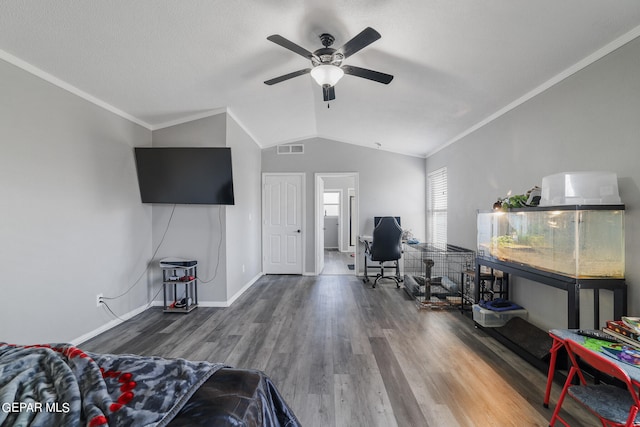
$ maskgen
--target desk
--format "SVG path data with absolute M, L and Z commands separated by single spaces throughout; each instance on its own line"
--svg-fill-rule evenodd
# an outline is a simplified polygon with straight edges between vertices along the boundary
M 371 244 L 373 240 L 373 239 L 372 235 L 359 235 L 358 238 L 361 243 L 366 243 Z
M 557 355 L 557 351 L 563 347 L 566 340 L 570 340 L 582 344 L 585 342 L 585 337 L 577 334 L 575 329 L 553 329 L 548 332 L 554 341 L 550 351 L 551 355 L 546 388 L 543 405 L 547 408 L 549 404 L 550 392 L 555 371 L 555 366 Z M 611 358 L 612 361 L 626 372 L 634 383 L 640 384 L 640 368 L 619 361 L 615 359 Z M 578 371 L 581 381 L 583 381 L 582 373 Z

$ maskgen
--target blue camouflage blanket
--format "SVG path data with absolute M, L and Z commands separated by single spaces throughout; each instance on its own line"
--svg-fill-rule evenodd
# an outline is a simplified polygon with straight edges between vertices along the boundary
M 0 426 L 85 426 L 89 427 L 106 426 L 165 426 L 180 410 L 198 388 L 212 375 L 225 365 L 206 362 L 194 362 L 181 359 L 168 359 L 130 355 L 114 355 L 85 352 L 69 344 L 55 344 L 23 346 L 0 343 Z

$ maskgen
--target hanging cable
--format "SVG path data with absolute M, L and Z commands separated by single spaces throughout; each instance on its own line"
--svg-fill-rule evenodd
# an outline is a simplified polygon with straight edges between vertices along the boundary
M 142 278 L 148 271 L 151 265 L 152 264 L 148 263 L 145 269 L 138 278 L 126 291 L 119 295 L 112 297 L 103 297 L 103 300 L 114 300 L 120 298 L 125 295 L 129 293 L 139 282 Z M 162 237 L 151 258 L 152 261 L 155 257 L 158 252 L 164 241 L 173 217 L 176 208 L 176 204 L 174 204 L 168 221 Z
M 215 268 L 214 273 L 212 278 L 207 280 L 200 280 L 201 283 L 206 284 L 210 283 L 216 278 L 220 262 L 221 249 L 222 239 L 222 224 L 221 217 L 222 207 L 218 205 L 218 223 L 219 239 L 217 253 L 217 259 Z
M 159 287 L 158 291 L 156 293 L 151 299 L 149 303 L 147 304 L 146 309 L 147 309 L 152 306 L 155 299 L 164 288 L 163 287 Z
M 116 318 L 124 322 L 126 320 L 121 318 L 113 312 L 113 310 L 109 307 L 107 303 L 103 301 L 102 304 L 111 314 L 112 315 Z

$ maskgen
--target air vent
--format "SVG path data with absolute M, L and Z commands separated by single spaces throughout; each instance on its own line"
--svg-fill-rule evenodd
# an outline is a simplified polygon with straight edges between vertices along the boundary
M 303 154 L 304 152 L 304 145 L 302 144 L 289 144 L 285 145 L 278 145 L 277 148 L 277 154 Z

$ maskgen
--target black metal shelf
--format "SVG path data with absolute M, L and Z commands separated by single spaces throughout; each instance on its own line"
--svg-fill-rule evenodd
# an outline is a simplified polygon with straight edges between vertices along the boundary
M 475 293 L 474 297 L 476 301 L 480 301 L 480 271 L 482 266 L 503 272 L 505 276 L 512 275 L 527 279 L 568 292 L 567 317 L 567 327 L 571 329 L 580 328 L 580 302 L 579 293 L 581 289 L 589 289 L 594 291 L 594 329 L 599 329 L 600 314 L 599 305 L 599 290 L 605 290 L 612 291 L 614 295 L 614 304 L 613 313 L 615 320 L 627 314 L 627 287 L 624 279 L 602 278 L 584 278 L 567 276 L 534 268 L 526 265 L 508 262 L 484 256 L 476 256 L 476 274 Z M 506 287 L 508 296 L 508 277 L 505 277 Z

